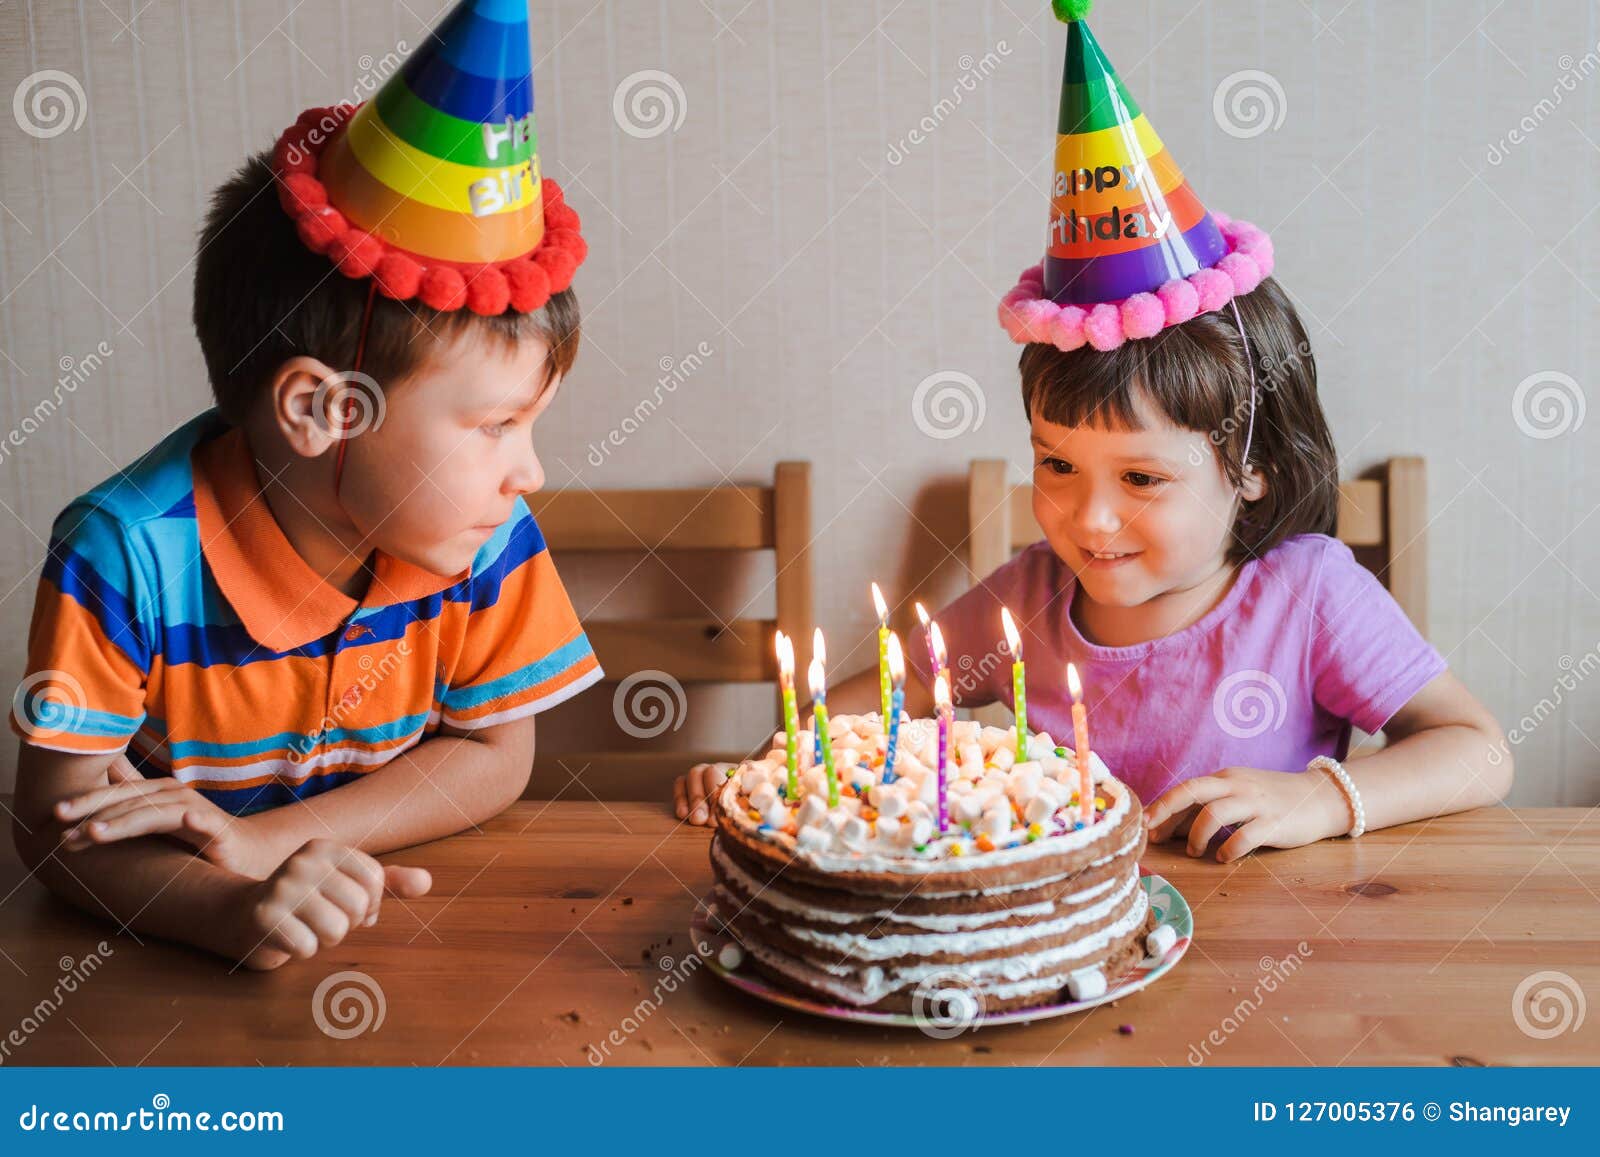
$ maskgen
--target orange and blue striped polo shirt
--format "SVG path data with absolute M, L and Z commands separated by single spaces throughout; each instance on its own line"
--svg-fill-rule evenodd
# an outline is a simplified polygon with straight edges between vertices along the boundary
M 294 550 L 266 505 L 244 435 L 210 410 L 177 430 L 133 466 L 71 503 L 55 523 L 32 617 L 27 675 L 13 700 L 12 726 L 28 743 L 73 753 L 122 752 L 147 776 L 174 776 L 236 815 L 304 799 L 373 771 L 444 727 L 463 732 L 507 722 L 552 707 L 603 676 L 531 513 L 520 498 L 511 518 L 481 547 L 468 571 L 446 578 L 378 553 L 366 595 L 356 600 L 325 583 Z

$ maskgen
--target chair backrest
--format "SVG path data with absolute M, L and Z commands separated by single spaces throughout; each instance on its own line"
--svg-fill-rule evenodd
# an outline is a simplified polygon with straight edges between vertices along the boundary
M 683 685 L 777 681 L 776 661 L 771 644 L 775 628 L 803 640 L 812 626 L 810 463 L 779 462 L 771 486 L 723 486 L 702 489 L 606 490 L 573 489 L 538 493 L 527 500 L 556 557 L 577 553 L 667 554 L 694 551 L 774 551 L 775 617 L 716 620 L 697 602 L 692 615 L 630 620 L 588 619 L 583 625 L 611 685 L 642 671 L 662 671 Z M 674 777 L 695 762 L 742 758 L 744 752 L 582 752 L 551 756 L 539 752 L 527 796 L 535 799 L 557 794 L 576 776 L 588 793 L 603 799 L 664 799 Z
M 1398 457 L 1387 460 L 1372 477 L 1341 482 L 1336 536 L 1365 559 L 1420 632 L 1427 635 L 1426 514 L 1426 461 L 1420 457 Z M 969 561 L 974 575 L 983 577 L 1010 559 L 1015 551 L 1044 537 L 1033 515 L 1030 484 L 1012 485 L 1007 481 L 1007 463 L 1003 460 L 973 460 L 969 472 Z

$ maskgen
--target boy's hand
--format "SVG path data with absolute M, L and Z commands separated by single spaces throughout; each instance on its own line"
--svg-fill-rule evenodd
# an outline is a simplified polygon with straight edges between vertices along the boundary
M 217 866 L 260 880 L 277 866 L 245 821 L 226 812 L 197 791 L 172 778 L 147 779 L 141 776 L 122 755 L 108 767 L 109 785 L 57 802 L 52 815 L 65 826 L 62 846 L 67 852 L 158 833 L 177 839 Z
M 1221 828 L 1231 825 L 1236 829 L 1216 851 L 1217 862 L 1228 863 L 1259 847 L 1293 848 L 1339 835 L 1350 829 L 1350 817 L 1343 794 L 1331 776 L 1317 772 L 1302 774 L 1232 766 L 1211 775 L 1189 779 L 1168 790 L 1146 808 L 1144 819 L 1150 843 L 1159 843 L 1187 831 L 1187 855 L 1201 857 Z
M 266 879 L 245 889 L 234 912 L 236 955 L 244 966 L 253 970 L 274 970 L 292 957 L 308 959 L 321 949 L 340 944 L 353 928 L 372 926 L 377 920 L 385 886 L 402 899 L 419 897 L 431 890 L 431 875 L 422 868 L 383 865 L 364 852 L 327 840 L 309 840 Z
M 708 825 L 712 823 L 710 808 L 715 794 L 726 781 L 728 769 L 738 767 L 730 763 L 697 764 L 683 775 L 678 777 L 674 784 L 674 799 L 677 818 L 696 825 Z

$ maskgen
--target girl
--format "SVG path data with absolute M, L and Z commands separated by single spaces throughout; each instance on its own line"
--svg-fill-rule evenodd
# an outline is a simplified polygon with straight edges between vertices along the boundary
M 951 654 L 955 702 L 964 708 L 1011 700 L 1011 660 L 1000 640 L 1000 607 L 1009 607 L 1024 637 L 1031 727 L 1070 742 L 1072 730 L 1063 668 L 1071 660 L 1082 675 L 1095 749 L 1144 802 L 1152 841 L 1186 835 L 1189 855 L 1202 856 L 1220 835 L 1217 860 L 1229 862 L 1258 847 L 1287 847 L 1498 802 L 1511 786 L 1512 765 L 1495 719 L 1453 675 L 1375 578 L 1334 538 L 1339 466 L 1316 391 L 1315 367 L 1302 325 L 1283 290 L 1270 278 L 1224 307 L 1108 351 L 1029 343 L 1021 355 L 1022 394 L 1033 448 L 1033 510 L 1046 536 L 935 615 Z M 721 772 L 696 767 L 676 785 L 679 817 L 708 822 L 703 798 Z M 829 690 L 836 711 L 874 711 L 878 694 L 875 668 Z M 908 711 L 930 716 L 926 643 L 919 627 L 904 649 L 922 677 L 908 680 Z M 1342 767 L 1353 725 L 1387 737 L 1387 747 Z

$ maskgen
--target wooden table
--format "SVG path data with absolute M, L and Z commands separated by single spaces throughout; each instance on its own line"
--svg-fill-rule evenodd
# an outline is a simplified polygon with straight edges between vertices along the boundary
M 889 1030 L 824 1020 L 753 1000 L 685 961 L 691 912 L 708 885 L 707 831 L 677 824 L 662 805 L 522 802 L 484 829 L 387 858 L 432 869 L 435 889 L 422 901 L 385 903 L 383 922 L 323 956 L 266 974 L 236 973 L 197 951 L 121 936 L 58 903 L 24 874 L 8 844 L 0 855 L 0 1055 L 6 1064 L 530 1064 L 534 1065 L 1009 1064 L 1564 1064 L 1600 1062 L 1600 1007 L 1578 1029 L 1541 1040 L 1517 1027 L 1512 998 L 1525 977 L 1551 970 L 1600 999 L 1600 809 L 1490 809 L 1300 849 L 1257 854 L 1231 866 L 1189 859 L 1173 845 L 1150 850 L 1144 865 L 1173 881 L 1194 908 L 1198 937 L 1179 967 L 1146 991 L 1078 1016 L 931 1039 L 914 1029 Z M 320 984 L 343 971 L 382 995 L 383 1017 L 378 1027 L 341 1040 L 337 1004 L 314 1000 Z M 103 938 L 111 950 L 71 992 L 56 989 L 63 976 L 81 972 Z

